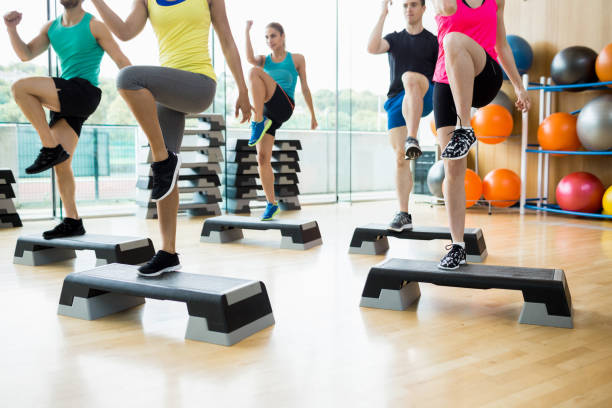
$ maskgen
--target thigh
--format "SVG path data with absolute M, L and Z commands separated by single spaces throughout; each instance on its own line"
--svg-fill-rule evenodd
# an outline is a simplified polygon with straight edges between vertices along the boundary
M 185 124 L 185 113 L 171 109 L 164 105 L 157 103 L 157 109 L 158 119 L 166 147 L 170 151 L 179 154 L 184 132 Z
M 59 112 L 61 108 L 58 94 L 58 90 L 56 87 L 53 79 L 48 77 L 31 77 L 18 80 L 14 85 L 18 90 L 38 98 L 42 105 L 53 111 Z
M 469 55 L 473 63 L 475 75 L 478 75 L 484 69 L 486 61 L 487 54 L 483 47 L 470 37 L 462 33 L 457 32 L 453 32 L 446 35 L 444 39 L 444 45 L 445 51 L 448 55 L 448 48 L 452 49 L 457 48 L 465 50 Z
M 436 125 L 436 129 L 447 127 L 455 127 L 457 123 L 457 113 L 451 89 L 448 84 L 440 83 L 435 83 L 434 88 L 433 102 L 434 108 L 434 116 Z
M 278 85 L 274 79 L 262 69 L 258 67 L 252 68 L 256 73 L 258 77 L 262 80 L 264 84 L 265 90 L 264 102 L 268 102 L 275 95 L 276 89 Z
M 422 74 L 417 72 L 407 71 L 402 76 L 402 81 L 405 89 L 416 87 L 420 92 L 419 96 L 423 99 L 428 91 L 429 87 L 429 81 L 426 76 Z
M 405 152 L 405 144 L 407 136 L 407 130 L 406 126 L 399 126 L 401 127 L 396 127 L 389 130 L 389 137 L 390 143 L 394 151 L 399 154 Z
M 495 97 L 501 88 L 503 81 L 503 76 L 502 69 L 498 62 L 494 60 L 491 56 L 487 54 L 487 60 L 484 68 L 480 74 L 475 78 L 473 96 L 473 107 L 479 108 L 488 105 Z

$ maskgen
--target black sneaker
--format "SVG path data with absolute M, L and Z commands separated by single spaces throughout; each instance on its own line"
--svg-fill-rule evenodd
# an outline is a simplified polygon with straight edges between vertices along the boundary
M 152 163 L 151 167 L 153 175 L 153 183 L 151 197 L 151 201 L 156 202 L 162 200 L 172 192 L 176 184 L 181 164 L 180 157 L 175 153 L 168 151 L 168 157 L 166 160 Z
M 448 270 L 453 270 L 458 269 L 461 264 L 466 264 L 466 252 L 464 248 L 460 245 L 455 244 L 451 244 L 446 246 L 446 250 L 450 250 L 441 260 L 438 266 L 439 269 Z
M 164 273 L 180 270 L 181 266 L 179 261 L 178 254 L 171 254 L 160 249 L 153 257 L 150 261 L 138 268 L 138 273 L 140 276 L 153 277 L 159 276 Z
M 412 222 L 411 215 L 405 212 L 398 212 L 392 221 L 389 225 L 387 229 L 392 231 L 401 232 L 406 229 L 412 229 Z
M 405 145 L 405 159 L 408 160 L 415 160 L 422 155 L 422 152 L 420 148 L 419 143 L 417 139 L 412 137 L 408 137 L 406 140 Z
M 40 173 L 49 169 L 56 165 L 61 163 L 68 159 L 70 155 L 59 143 L 56 147 L 52 148 L 43 147 L 41 148 L 38 156 L 33 164 L 25 169 L 26 174 L 33 174 Z
M 63 218 L 63 221 L 51 230 L 43 232 L 43 238 L 48 240 L 50 239 L 84 235 L 86 232 L 83 226 L 82 219 Z
M 441 157 L 445 159 L 456 160 L 461 159 L 467 156 L 470 150 L 476 142 L 476 138 L 473 129 L 461 128 L 454 130 L 451 139 L 445 148 L 441 155 Z

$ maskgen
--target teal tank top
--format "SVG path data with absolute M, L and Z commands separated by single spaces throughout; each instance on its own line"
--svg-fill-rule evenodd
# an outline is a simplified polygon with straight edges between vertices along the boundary
M 292 100 L 294 100 L 295 90 L 297 82 L 297 79 L 299 75 L 295 67 L 291 53 L 287 52 L 286 58 L 282 62 L 276 63 L 272 61 L 271 55 L 267 55 L 264 66 L 264 71 L 273 78 L 276 82 Z
M 70 27 L 66 27 L 62 25 L 62 16 L 58 17 L 51 25 L 48 31 L 48 37 L 52 46 L 59 58 L 61 67 L 61 78 L 65 79 L 80 78 L 85 79 L 95 86 L 99 85 L 100 64 L 104 51 L 97 42 L 92 33 L 90 28 L 91 14 L 85 13 L 81 21 L 77 24 Z

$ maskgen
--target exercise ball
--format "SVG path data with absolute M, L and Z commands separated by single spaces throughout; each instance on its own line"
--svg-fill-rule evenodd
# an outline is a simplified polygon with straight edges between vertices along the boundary
M 602 207 L 602 201 L 604 194 L 604 187 L 601 181 L 595 175 L 585 172 L 576 172 L 563 177 L 556 187 L 556 197 L 557 203 L 563 210 L 590 213 L 598 212 Z
M 597 53 L 593 50 L 587 47 L 581 46 L 572 46 L 564 49 L 557 53 L 553 59 L 551 66 L 551 75 L 554 81 L 558 85 L 567 85 L 585 83 L 596 82 L 597 78 L 595 70 L 595 62 L 597 58 Z M 584 88 L 577 88 L 572 90 L 581 90 Z
M 587 150 L 594 151 L 604 151 L 612 149 L 612 95 L 602 95 L 588 102 L 581 111 L 578 117 L 577 124 L 577 133 L 580 141 Z
M 595 68 L 598 79 L 602 82 L 607 82 L 612 81 L 612 43 L 610 43 L 602 50 L 596 60 Z M 607 85 L 611 88 L 612 88 L 612 85 Z
M 515 106 L 513 102 L 510 98 L 505 92 L 500 90 L 496 96 L 490 104 L 493 105 L 493 104 L 502 106 L 507 109 L 510 114 L 512 115 Z
M 612 186 L 610 186 L 605 192 L 603 197 L 602 200 L 603 214 L 606 215 L 612 215 Z
M 434 197 L 442 198 L 444 197 L 442 184 L 444 179 L 444 163 L 442 159 L 433 164 L 431 168 L 429 169 L 427 177 L 427 183 L 429 190 Z
M 435 123 L 435 119 L 432 118 L 430 121 L 430 127 L 433 135 L 436 136 L 437 136 L 437 131 Z
M 493 104 L 480 108 L 472 118 L 471 123 L 477 138 L 481 141 L 488 144 L 497 144 L 505 141 L 512 132 L 514 124 L 512 116 L 507 109 L 500 105 Z
M 509 44 L 513 54 L 518 70 L 521 75 L 525 74 L 530 68 L 533 62 L 533 53 L 532 49 L 530 45 L 526 40 L 519 36 L 515 35 L 507 35 L 507 40 Z
M 465 180 L 466 208 L 470 208 L 481 198 L 483 191 L 483 185 L 482 181 L 476 172 L 470 169 L 466 170 Z
M 577 132 L 577 120 L 576 116 L 566 113 L 561 112 L 552 114 L 541 123 L 538 129 L 537 136 L 540 146 L 545 150 L 551 150 L 574 151 L 579 149 L 581 145 Z
M 507 169 L 497 169 L 488 173 L 483 180 L 483 191 L 485 199 L 492 201 L 491 204 L 496 207 L 509 207 L 515 204 L 520 199 L 521 180 L 517 174 L 511 170 Z

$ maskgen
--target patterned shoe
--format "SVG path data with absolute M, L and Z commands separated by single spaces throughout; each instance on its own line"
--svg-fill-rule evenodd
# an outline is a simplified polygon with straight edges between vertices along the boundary
M 387 229 L 392 231 L 401 232 L 406 229 L 412 229 L 412 222 L 411 215 L 405 212 L 398 212 L 395 216 L 391 223 L 388 225 Z
M 251 134 L 250 139 L 247 146 L 254 146 L 258 144 L 269 129 L 272 125 L 272 121 L 264 116 L 262 122 L 251 122 Z
M 455 244 L 451 244 L 446 246 L 446 250 L 450 250 L 441 260 L 438 266 L 439 269 L 446 270 L 454 270 L 458 269 L 461 264 L 466 264 L 466 252 L 464 248 L 460 245 Z
M 262 221 L 269 221 L 273 219 L 273 218 L 280 210 L 278 203 L 267 203 L 266 209 L 265 210 L 261 218 Z
M 422 152 L 420 148 L 419 143 L 417 139 L 412 137 L 408 137 L 406 140 L 405 145 L 405 159 L 408 160 L 415 160 L 422 155 Z
M 476 142 L 476 138 L 473 129 L 465 128 L 461 128 L 454 130 L 451 139 L 440 156 L 445 159 L 454 160 L 458 160 L 467 156 L 470 150 Z

